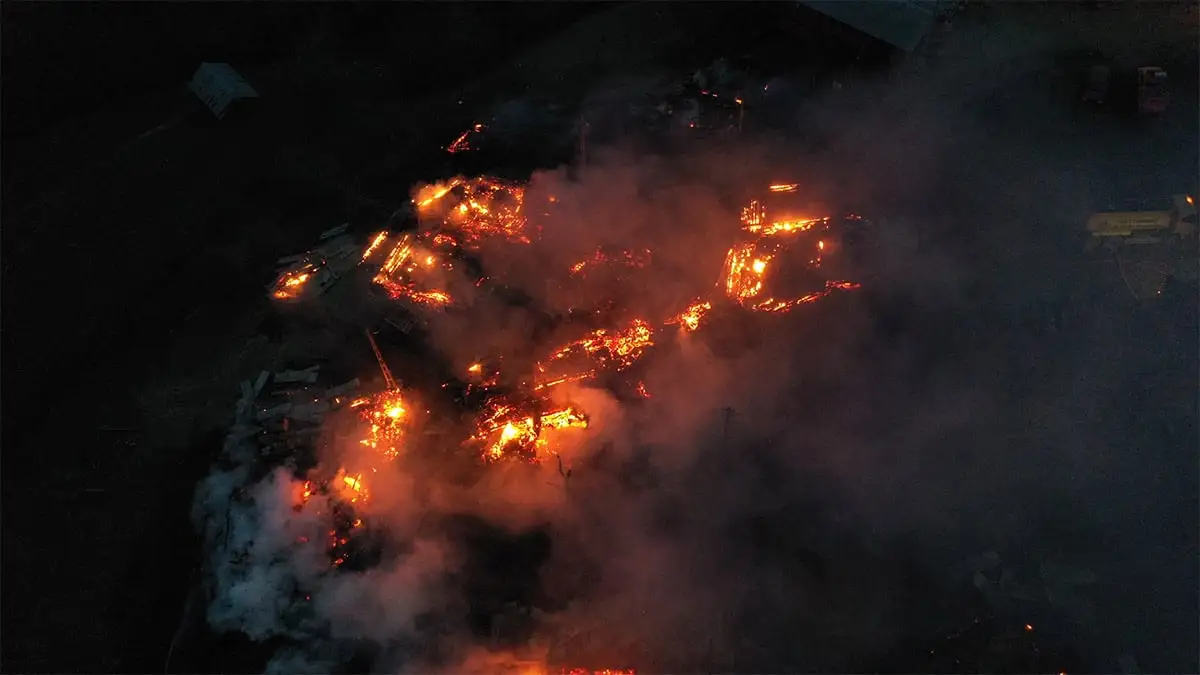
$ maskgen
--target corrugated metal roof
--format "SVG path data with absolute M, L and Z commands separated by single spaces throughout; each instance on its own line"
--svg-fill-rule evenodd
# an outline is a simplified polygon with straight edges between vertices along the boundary
M 799 4 L 804 5 L 871 36 L 906 51 L 913 51 L 935 23 L 939 0 L 799 0 Z

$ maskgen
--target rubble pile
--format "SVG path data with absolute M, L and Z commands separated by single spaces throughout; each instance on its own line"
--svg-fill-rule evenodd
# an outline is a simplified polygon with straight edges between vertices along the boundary
M 528 345 L 522 354 L 500 354 L 459 365 L 442 389 L 458 392 L 459 419 L 437 420 L 427 403 L 444 392 L 414 391 L 393 375 L 370 329 L 365 332 L 382 374 L 382 386 L 366 387 L 359 378 L 328 386 L 321 384 L 319 366 L 263 373 L 241 384 L 241 396 L 217 471 L 201 489 L 197 509 L 212 556 L 209 578 L 217 598 L 229 598 L 253 587 L 262 569 L 246 562 L 302 549 L 310 560 L 326 560 L 300 574 L 294 569 L 279 572 L 301 608 L 328 575 L 367 568 L 378 558 L 368 506 L 377 498 L 375 479 L 387 467 L 430 445 L 474 458 L 481 468 L 501 462 L 553 463 L 565 479 L 570 461 L 562 458 L 563 439 L 588 432 L 589 413 L 570 399 L 568 384 L 625 388 L 634 400 L 652 396 L 638 374 L 640 364 L 661 345 L 701 330 L 711 313 L 742 311 L 779 313 L 859 285 L 831 278 L 817 291 L 793 297 L 770 290 L 773 271 L 786 267 L 784 250 L 807 250 L 806 269 L 818 272 L 832 254 L 841 222 L 825 216 L 805 218 L 752 201 L 743 215 L 744 240 L 731 246 L 712 297 L 697 297 L 678 313 L 660 317 L 628 316 L 604 307 L 577 307 L 579 317 L 558 317 L 556 337 Z M 525 246 L 537 241 L 542 232 L 527 219 L 525 186 L 488 177 L 459 178 L 421 188 L 412 199 L 422 225 L 414 231 L 376 233 L 355 243 L 342 226 L 325 233 L 314 250 L 285 258 L 269 297 L 280 303 L 319 299 L 335 282 L 353 273 L 368 281 L 389 307 L 379 319 L 406 333 L 448 311 L 469 313 L 481 294 L 503 286 L 482 267 L 478 253 L 490 246 Z M 324 530 L 297 526 L 293 537 L 268 551 L 236 525 L 264 517 L 251 507 L 256 494 L 280 468 L 297 484 L 290 502 L 297 522 L 324 522 Z M 600 284 L 654 265 L 652 250 L 602 248 L 555 274 L 569 284 Z M 289 599 L 274 599 L 271 631 L 250 637 L 310 637 L 318 631 Z M 214 628 L 235 628 L 248 609 L 215 604 L 209 616 Z M 430 428 L 452 429 L 429 441 Z M 633 671 L 565 669 L 571 673 Z M 213 517 L 226 499 L 226 517 Z

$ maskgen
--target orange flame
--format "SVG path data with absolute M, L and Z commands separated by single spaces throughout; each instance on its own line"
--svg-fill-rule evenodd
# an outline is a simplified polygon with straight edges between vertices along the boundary
M 548 453 L 549 441 L 543 433 L 548 430 L 587 429 L 588 419 L 584 413 L 570 406 L 553 409 L 545 413 L 538 410 L 550 406 L 548 401 L 533 399 L 520 404 L 512 402 L 506 397 L 498 396 L 488 402 L 485 412 L 480 417 L 472 439 L 484 443 L 483 457 L 485 461 L 493 462 L 508 458 L 516 457 L 533 462 L 541 461 Z
M 560 362 L 574 356 L 585 357 L 601 368 L 612 368 L 619 371 L 629 367 L 640 358 L 647 349 L 654 345 L 653 329 L 648 322 L 641 319 L 635 319 L 625 329 L 613 332 L 607 329 L 598 329 L 579 339 L 568 343 L 557 350 L 548 358 L 547 363 Z M 585 372 L 569 376 L 541 384 L 539 389 L 566 381 L 577 381 L 589 377 L 594 373 L 594 369 L 590 369 Z M 546 372 L 546 364 L 538 364 L 539 372 Z
M 464 195 L 456 208 L 451 210 L 446 219 L 446 226 L 461 233 L 466 245 L 471 245 L 485 238 L 500 237 L 519 243 L 531 243 L 526 231 L 527 222 L 523 212 L 525 189 L 522 185 L 487 177 L 480 177 L 470 180 L 458 179 Z
M 485 129 L 485 125 L 480 123 L 476 123 L 457 137 L 446 149 L 449 153 L 454 154 L 462 151 L 471 150 L 472 148 L 469 142 L 470 135 L 474 133 L 480 133 Z
M 437 271 L 452 269 L 453 263 L 444 259 L 433 251 L 421 245 L 417 236 L 407 232 L 395 245 L 372 281 L 380 286 L 394 299 L 405 299 L 417 304 L 429 306 L 444 306 L 452 303 L 452 296 L 447 292 L 439 288 L 428 288 L 431 281 L 436 281 Z
M 802 232 L 812 229 L 816 225 L 828 222 L 828 218 L 814 218 L 810 219 L 789 220 L 773 222 L 765 226 L 758 223 L 748 224 L 744 229 L 749 232 L 766 236 L 770 236 L 778 234 L 790 234 Z
M 381 231 L 374 236 L 371 242 L 364 251 L 359 264 L 368 260 L 379 248 L 388 237 L 388 232 L 384 231 Z
M 359 399 L 351 403 L 351 407 L 358 409 L 360 418 L 367 426 L 366 435 L 358 442 L 362 445 L 378 451 L 386 458 L 394 458 L 402 454 L 404 443 L 411 420 L 408 406 L 400 391 L 388 390 L 367 399 Z
M 693 331 L 697 330 L 703 318 L 712 308 L 711 303 L 706 301 L 695 301 L 682 313 L 668 320 L 666 324 L 678 324 L 682 330 L 689 331 Z
M 308 283 L 316 274 L 321 266 L 318 262 L 310 261 L 295 269 L 284 272 L 278 276 L 275 282 L 272 297 L 279 300 L 293 300 L 301 296 L 306 288 Z

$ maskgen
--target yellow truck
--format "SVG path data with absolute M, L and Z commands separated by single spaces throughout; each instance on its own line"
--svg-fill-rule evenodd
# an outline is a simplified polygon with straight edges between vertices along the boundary
M 1174 195 L 1170 209 L 1157 211 L 1103 212 L 1092 214 L 1087 221 L 1088 241 L 1090 249 L 1102 245 L 1112 248 L 1136 244 L 1166 244 L 1193 237 L 1197 230 L 1197 211 L 1193 197 L 1189 195 Z

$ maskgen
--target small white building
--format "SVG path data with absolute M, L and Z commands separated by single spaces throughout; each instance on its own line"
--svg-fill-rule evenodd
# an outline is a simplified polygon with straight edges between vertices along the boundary
M 230 65 L 223 63 L 202 63 L 195 73 L 189 85 L 191 90 L 210 110 L 218 119 L 222 119 L 235 101 L 258 97 L 258 93 Z

